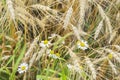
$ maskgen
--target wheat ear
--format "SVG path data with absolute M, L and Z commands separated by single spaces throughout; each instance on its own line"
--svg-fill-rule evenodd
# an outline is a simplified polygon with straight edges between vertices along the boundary
M 93 79 L 97 80 L 96 79 L 96 71 L 94 65 L 90 60 L 90 59 L 86 57 L 86 63 L 88 66 L 92 74 Z
M 11 17 L 13 20 L 14 22 L 15 20 L 15 11 L 13 7 L 13 3 L 12 0 L 6 0 L 7 6 L 10 13 Z
M 96 39 L 98 36 L 102 28 L 103 24 L 103 20 L 101 20 L 96 29 L 94 38 L 96 41 Z

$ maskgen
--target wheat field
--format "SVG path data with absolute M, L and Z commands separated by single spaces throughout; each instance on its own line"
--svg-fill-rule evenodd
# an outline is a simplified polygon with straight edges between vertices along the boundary
M 120 0 L 0 0 L 0 80 L 120 80 Z

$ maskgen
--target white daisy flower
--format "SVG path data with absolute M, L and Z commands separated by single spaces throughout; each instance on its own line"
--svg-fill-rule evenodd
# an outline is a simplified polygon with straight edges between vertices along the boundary
M 18 71 L 20 74 L 26 72 L 28 69 L 28 64 L 27 63 L 23 63 L 19 65 L 18 70 Z
M 80 40 L 82 41 L 77 41 L 77 47 L 83 50 L 85 50 L 89 47 L 86 41 Z
M 48 47 L 52 44 L 47 40 L 43 40 L 45 41 L 41 41 L 40 46 L 43 48 Z
M 72 70 L 74 66 L 70 64 L 67 65 L 68 69 Z
M 53 49 L 52 51 L 51 49 L 47 51 L 48 56 L 54 58 L 54 59 L 58 59 L 60 55 L 58 54 L 60 53 L 55 53 Z

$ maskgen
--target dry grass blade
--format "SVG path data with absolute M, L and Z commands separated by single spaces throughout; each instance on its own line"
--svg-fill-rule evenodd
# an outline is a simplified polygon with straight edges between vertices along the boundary
M 86 57 L 86 63 L 92 73 L 93 80 L 94 78 L 96 80 L 96 74 L 97 74 L 93 63 L 91 62 L 89 58 Z
M 94 38 L 96 41 L 96 39 L 98 36 L 103 26 L 103 20 L 101 20 L 96 29 Z
M 6 39 L 12 42 L 14 42 L 16 41 L 12 38 L 8 36 L 5 36 Z
M 116 4 L 120 4 L 120 0 L 116 0 Z
M 9 55 L 7 56 L 2 57 L 1 61 L 2 59 L 2 61 L 7 60 L 10 56 Z

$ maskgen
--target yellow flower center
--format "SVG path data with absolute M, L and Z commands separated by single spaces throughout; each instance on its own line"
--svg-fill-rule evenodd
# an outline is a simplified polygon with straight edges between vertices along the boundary
M 26 68 L 27 67 L 23 66 L 22 65 L 21 70 L 25 70 Z
M 45 39 L 44 44 L 48 44 L 48 40 L 46 40 Z
M 54 54 L 54 51 L 52 50 L 51 49 L 50 54 Z
M 111 59 L 113 58 L 113 56 L 110 52 L 110 54 L 108 54 L 108 58 Z
M 60 57 L 60 54 L 58 53 L 56 53 L 56 56 Z
M 82 70 L 83 70 L 83 67 L 81 66 L 78 67 Z
M 85 47 L 85 43 L 81 42 L 80 41 L 80 46 L 83 47 Z
M 81 46 L 81 47 L 85 47 L 85 43 L 80 41 L 77 41 L 77 44 Z

